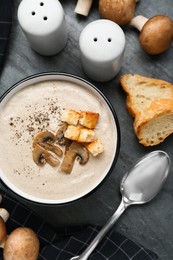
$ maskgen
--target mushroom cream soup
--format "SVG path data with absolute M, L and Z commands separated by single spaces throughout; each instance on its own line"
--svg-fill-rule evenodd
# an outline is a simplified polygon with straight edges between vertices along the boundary
M 18 90 L 9 98 L 7 102 L 2 101 L 0 116 L 0 132 L 1 138 L 0 155 L 0 171 L 2 180 L 13 190 L 24 197 L 38 202 L 49 203 L 61 203 L 71 201 L 85 195 L 99 184 L 107 174 L 111 166 L 115 156 L 117 144 L 117 130 L 113 115 L 109 107 L 106 102 L 96 90 L 84 87 L 77 83 L 66 80 L 48 80 L 35 83 Z M 61 123 L 61 114 L 68 109 L 91 111 L 99 113 L 100 117 L 95 129 L 96 135 L 100 139 L 104 146 L 104 152 L 96 157 L 90 156 L 89 161 L 84 165 L 80 165 L 78 161 L 76 160 L 71 174 L 66 174 L 58 171 L 58 167 L 53 167 L 46 163 L 43 167 L 37 166 L 34 162 L 32 156 L 32 142 L 35 135 L 42 131 L 48 130 L 55 134 Z

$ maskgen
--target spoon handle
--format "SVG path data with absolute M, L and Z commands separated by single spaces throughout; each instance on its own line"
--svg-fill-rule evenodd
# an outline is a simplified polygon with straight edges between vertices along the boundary
M 91 243 L 85 250 L 77 259 L 82 260 L 87 260 L 90 255 L 100 242 L 103 238 L 105 235 L 111 228 L 119 218 L 124 211 L 127 207 L 129 205 L 125 204 L 123 198 L 119 206 L 116 211 L 110 218 L 108 221 L 97 235 Z

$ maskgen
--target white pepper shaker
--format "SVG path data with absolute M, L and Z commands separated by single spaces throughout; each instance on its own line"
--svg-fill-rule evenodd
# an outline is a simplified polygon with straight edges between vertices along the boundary
M 121 68 L 123 55 L 125 47 L 125 36 L 123 31 L 119 25 L 109 20 L 104 19 L 100 19 L 95 21 L 88 24 L 83 30 L 80 35 L 79 41 L 79 45 L 81 57 L 81 61 L 84 71 L 88 77 L 96 81 L 105 82 L 103 81 L 108 81 L 114 78 L 120 70 Z
M 67 41 L 68 36 L 66 23 L 64 11 L 59 1 L 57 0 L 22 0 L 18 8 L 18 20 L 21 27 L 25 35 L 31 46 L 31 48 L 40 54 L 48 56 L 56 54 L 60 52 L 64 47 Z

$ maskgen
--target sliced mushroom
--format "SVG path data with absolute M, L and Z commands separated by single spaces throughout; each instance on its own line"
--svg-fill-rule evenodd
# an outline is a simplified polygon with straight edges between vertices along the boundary
M 56 137 L 58 144 L 63 145 L 65 145 L 67 141 L 67 138 L 65 138 L 64 134 L 67 129 L 68 125 L 66 122 L 64 122 L 57 131 L 56 136 Z
M 68 150 L 65 155 L 60 167 L 60 170 L 65 173 L 70 174 L 73 168 L 74 162 L 76 157 L 76 153 L 72 151 Z
M 51 154 L 47 157 L 46 158 L 46 162 L 52 166 L 52 167 L 56 167 L 59 166 L 60 162 L 59 160 L 52 155 Z
M 83 165 L 87 163 L 89 158 L 89 154 L 87 149 L 81 144 L 77 142 L 71 142 L 73 143 L 69 146 L 69 150 L 75 152 L 76 154 L 76 156 L 79 161 L 79 163 Z
M 33 150 L 33 154 L 32 152 L 34 162 L 39 166 L 44 166 L 46 164 L 46 160 L 45 157 L 46 159 L 46 154 L 48 153 L 44 148 L 37 144 L 36 144 Z
M 63 151 L 57 146 L 53 144 L 49 143 L 40 143 L 40 147 L 41 146 L 47 150 L 52 152 L 56 154 L 57 156 L 61 157 L 63 155 Z
M 55 167 L 59 165 L 59 160 L 56 158 L 49 152 L 41 146 L 37 144 L 36 144 L 33 150 L 33 159 L 35 163 L 39 166 L 44 166 L 46 163 L 47 161 L 51 166 Z
M 77 158 L 80 164 L 83 165 L 87 163 L 89 158 L 89 153 L 85 147 L 81 144 L 76 142 L 72 142 L 72 143 L 69 147 L 65 155 L 60 168 L 61 171 L 66 173 L 69 174 L 70 174 L 73 168 L 76 157 Z
M 55 141 L 55 137 L 54 134 L 48 131 L 43 131 L 45 132 L 41 132 L 36 135 L 33 141 L 33 146 L 34 148 L 36 144 L 43 143 L 53 143 Z
M 69 149 L 69 148 L 73 141 L 69 139 L 67 139 L 65 145 L 65 154 Z

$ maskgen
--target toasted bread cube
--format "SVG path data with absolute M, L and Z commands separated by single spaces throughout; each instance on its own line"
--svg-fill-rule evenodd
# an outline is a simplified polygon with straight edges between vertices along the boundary
M 90 129 L 94 129 L 98 121 L 99 117 L 99 113 L 85 111 L 81 111 L 80 115 L 79 122 L 81 125 L 86 127 Z
M 67 128 L 67 129 L 64 134 L 65 138 L 67 138 L 71 140 L 78 140 L 78 139 L 80 132 L 80 128 L 72 125 L 69 125 Z
M 91 129 L 81 128 L 80 131 L 77 141 L 80 142 L 93 142 L 91 141 L 95 140 L 95 138 L 96 134 L 95 134 L 94 130 Z
M 66 122 L 70 125 L 77 125 L 79 121 L 80 113 L 76 112 L 78 111 L 72 110 L 67 110 L 62 114 L 61 119 L 63 122 Z
M 86 147 L 93 156 L 96 156 L 104 151 L 104 147 L 100 140 L 98 139 L 94 141 L 87 145 Z

